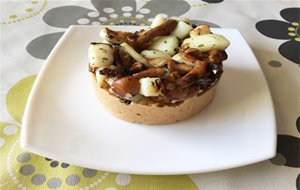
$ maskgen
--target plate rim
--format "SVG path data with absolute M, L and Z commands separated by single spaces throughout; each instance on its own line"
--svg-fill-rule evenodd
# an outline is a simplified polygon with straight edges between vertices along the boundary
M 133 26 L 129 25 L 115 26 L 110 25 L 92 26 L 89 25 L 85 26 L 71 25 L 66 31 L 54 47 L 46 60 L 39 73 L 33 85 L 28 98 L 25 108 L 22 122 L 21 139 L 21 147 L 34 153 L 42 156 L 51 157 L 52 159 L 61 160 L 57 154 L 46 151 L 36 146 L 30 145 L 27 138 L 26 134 L 28 134 L 28 123 L 34 112 L 32 106 L 36 96 L 37 96 L 39 87 L 43 82 L 43 77 L 47 71 L 47 69 L 54 58 L 69 36 L 69 32 L 70 33 L 79 28 L 99 27 L 99 31 L 103 27 L 122 28 L 127 27 L 138 28 L 136 27 L 144 28 L 148 26 Z M 269 99 L 271 103 L 271 107 L 272 113 L 271 113 L 273 121 L 273 145 L 272 150 L 265 154 L 265 156 L 260 159 L 253 160 L 252 162 L 247 162 L 239 164 L 232 164 L 227 166 L 203 170 L 199 169 L 192 170 L 178 171 L 174 170 L 169 172 L 163 171 L 144 171 L 144 172 L 127 169 L 123 170 L 106 167 L 99 168 L 89 164 L 85 163 L 74 162 L 71 160 L 62 159 L 67 163 L 82 167 L 95 168 L 98 170 L 103 170 L 113 172 L 133 174 L 152 175 L 170 175 L 193 174 L 224 170 L 243 166 L 263 161 L 271 158 L 276 155 L 277 133 L 276 120 L 273 100 L 269 86 L 264 73 L 252 49 L 249 45 L 246 39 L 238 29 L 232 28 L 217 28 L 223 30 L 233 30 L 239 33 L 242 37 L 251 53 L 251 57 L 255 60 L 257 65 L 258 65 L 267 89 Z

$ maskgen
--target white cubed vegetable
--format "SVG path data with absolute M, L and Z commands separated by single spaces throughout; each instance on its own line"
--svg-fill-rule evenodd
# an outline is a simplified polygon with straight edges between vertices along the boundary
M 156 58 L 152 59 L 149 59 L 148 62 L 149 64 L 155 67 L 161 67 L 167 64 L 168 60 L 172 59 L 170 58 Z
M 169 54 L 156 50 L 143 50 L 140 54 L 147 59 L 163 58 L 171 59 L 171 56 Z
M 194 66 L 195 65 L 195 61 L 198 59 L 196 57 L 187 55 L 184 53 L 178 53 L 171 58 L 178 63 L 183 63 L 185 64 Z
M 105 39 L 107 35 L 106 28 L 102 28 L 104 29 L 101 29 L 99 35 L 101 39 Z
M 114 62 L 113 51 L 112 47 L 108 44 L 102 43 L 94 43 L 89 46 L 88 55 L 90 66 L 93 68 L 103 67 L 111 65 Z
M 179 21 L 176 27 L 171 33 L 170 35 L 172 35 L 178 37 L 179 39 L 183 39 L 188 36 L 191 30 L 193 30 L 193 27 L 185 22 L 181 21 Z
M 104 87 L 105 83 L 106 76 L 100 74 L 100 71 L 104 69 L 104 67 L 100 67 L 98 68 L 97 68 L 95 72 L 96 76 L 96 82 L 99 87 Z
M 143 50 L 141 53 L 141 55 L 145 57 L 147 60 L 148 58 L 148 63 L 154 66 L 155 67 L 160 67 L 164 66 L 169 59 L 171 59 L 171 56 L 169 54 L 156 50 Z
M 191 31 L 190 32 L 190 36 L 193 37 L 205 34 L 211 34 L 210 26 L 208 25 L 200 25 L 198 26 Z
M 185 17 L 171 17 L 171 19 L 178 21 L 182 21 L 188 24 L 190 23 L 190 19 Z
M 118 78 L 114 77 L 111 77 L 113 78 L 106 78 L 105 81 L 111 86 L 113 82 Z
M 162 15 L 158 14 L 159 15 L 156 15 L 152 22 L 151 26 L 149 27 L 153 28 L 158 26 L 162 24 L 167 21 Z
M 138 92 L 146 97 L 154 96 L 158 96 L 160 95 L 159 90 L 156 84 L 160 79 L 158 78 L 152 78 L 146 77 L 148 78 L 142 78 L 139 80 L 140 84 L 140 92 Z
M 203 34 L 205 35 L 201 35 L 193 37 L 188 38 L 184 40 L 181 46 L 184 49 L 192 48 L 196 48 L 203 52 L 206 52 L 213 49 L 225 50 L 229 45 L 230 43 L 226 38 L 220 35 L 216 34 Z
M 159 36 L 161 37 L 156 37 L 153 41 L 149 48 L 149 49 L 153 50 L 157 50 L 168 54 L 171 56 L 172 56 L 177 52 L 179 44 L 179 41 L 176 36 Z

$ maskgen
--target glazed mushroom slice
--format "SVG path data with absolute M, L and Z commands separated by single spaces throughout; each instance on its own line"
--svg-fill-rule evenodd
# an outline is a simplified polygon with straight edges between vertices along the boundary
M 120 44 L 124 42 L 128 42 L 127 39 L 128 36 L 132 34 L 133 33 L 128 32 L 118 31 L 114 31 L 108 28 L 103 28 L 105 29 L 102 29 L 100 33 L 100 37 L 101 37 L 107 41 L 112 44 Z
M 193 69 L 193 66 L 189 65 L 183 63 L 179 64 L 175 61 L 173 60 L 168 60 L 167 65 L 168 70 L 171 72 L 177 71 L 178 72 L 182 74 L 185 74 L 189 72 Z
M 168 20 L 162 24 L 147 31 L 143 34 L 140 36 L 136 36 L 132 35 L 128 37 L 133 45 L 134 48 L 139 52 L 145 49 L 151 45 L 151 41 L 156 37 L 161 36 L 167 36 L 174 30 L 177 25 L 177 21 L 175 20 Z
M 132 64 L 129 70 L 130 73 L 132 74 L 140 72 L 144 70 L 145 68 L 145 66 L 139 62 L 134 62 L 136 63 Z
M 136 73 L 132 75 L 134 78 L 138 78 L 153 77 L 160 77 L 164 76 L 167 72 L 164 68 L 149 68 L 145 70 L 138 73 Z
M 132 48 L 139 52 L 145 49 L 151 45 L 151 42 L 155 37 L 160 36 L 168 36 L 174 29 L 177 25 L 177 21 L 175 20 L 167 20 L 167 21 L 157 26 L 146 31 L 142 31 L 137 33 L 132 33 L 120 31 L 114 31 L 107 28 L 103 29 L 100 33 L 100 36 L 109 42 L 113 44 L 120 44 L 125 43 L 129 44 Z
M 114 93 L 118 95 L 119 97 L 126 98 L 134 96 L 138 94 L 140 89 L 140 86 L 139 79 L 133 78 L 135 77 L 127 76 L 129 77 L 124 77 L 116 80 L 112 83 L 111 87 Z
M 226 52 L 224 51 L 223 51 L 216 49 L 212 49 L 212 50 L 208 52 L 208 59 L 210 63 L 219 63 L 227 59 L 228 56 Z
M 188 73 L 181 78 L 176 81 L 176 84 L 182 88 L 185 88 L 189 86 L 198 81 L 201 77 L 205 75 L 208 63 L 203 61 L 199 61 L 199 59 L 196 63 L 195 67 Z
M 207 52 L 202 52 L 198 49 L 194 48 L 188 48 L 190 49 L 182 50 L 180 51 L 193 56 L 200 60 L 206 61 L 210 63 L 219 63 L 227 59 L 227 57 L 228 57 L 226 52 L 221 50 L 215 49 L 213 49 Z

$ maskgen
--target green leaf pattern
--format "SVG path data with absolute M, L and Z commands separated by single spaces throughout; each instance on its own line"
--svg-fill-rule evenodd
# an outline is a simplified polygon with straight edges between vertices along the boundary
M 133 175 L 112 173 L 74 166 L 64 167 L 68 164 L 56 161 L 49 161 L 49 159 L 40 156 L 27 151 L 21 148 L 19 140 L 20 136 L 20 126 L 5 122 L 0 122 L 0 171 L 0 188 L 9 189 L 15 189 L 19 188 L 28 189 L 50 189 L 54 188 L 59 189 L 100 189 L 111 190 L 122 189 L 126 190 L 133 189 L 162 190 L 190 189 L 188 190 L 198 189 L 188 175 L 168 176 L 161 176 Z M 36 77 L 37 76 L 33 75 L 25 78 L 17 82 L 7 93 L 6 102 L 7 109 L 10 115 L 21 125 L 24 111 L 26 103 Z

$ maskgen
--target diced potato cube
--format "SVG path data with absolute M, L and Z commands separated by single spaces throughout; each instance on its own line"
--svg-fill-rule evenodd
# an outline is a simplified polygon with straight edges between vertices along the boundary
M 190 32 L 190 36 L 193 37 L 205 34 L 209 34 L 211 33 L 210 26 L 208 25 L 199 25 Z
M 163 15 L 158 14 L 158 16 L 157 14 L 155 18 L 154 18 L 150 27 L 153 28 L 158 26 L 162 24 L 167 21 L 164 17 L 161 16 Z
M 181 46 L 184 49 L 192 48 L 196 48 L 203 52 L 206 52 L 213 49 L 225 50 L 229 45 L 230 43 L 226 38 L 220 35 L 214 34 L 203 34 L 205 35 L 201 35 L 193 37 L 188 38 L 184 40 Z
M 90 66 L 93 68 L 103 67 L 111 65 L 114 62 L 113 51 L 112 47 L 108 44 L 104 43 L 92 43 L 89 47 L 88 51 L 88 55 Z
M 170 18 L 173 19 L 179 22 L 180 21 L 182 21 L 188 24 L 190 23 L 190 19 L 185 17 L 174 17 L 176 16 Z
M 177 62 L 177 63 L 181 63 L 193 66 L 195 65 L 195 60 L 196 62 L 197 58 L 188 54 L 184 53 L 178 53 L 171 58 Z
M 153 41 L 149 48 L 149 49 L 153 50 L 157 50 L 168 54 L 171 56 L 175 54 L 177 51 L 179 45 L 179 41 L 176 36 L 159 36 L 161 37 L 156 37 Z
M 152 78 L 146 77 L 148 78 L 142 78 L 139 80 L 140 84 L 140 92 L 138 92 L 146 97 L 155 96 L 159 96 L 159 90 L 156 84 L 157 84 L 158 81 L 160 81 L 160 79 L 156 77 L 157 78 Z
M 179 21 L 176 27 L 172 32 L 173 33 L 169 34 L 177 37 L 180 39 L 183 39 L 188 36 L 191 30 L 193 30 L 193 27 L 185 22 L 181 21 Z
M 100 71 L 104 69 L 104 67 L 101 67 L 97 68 L 95 72 L 96 76 L 96 82 L 99 87 L 104 87 L 105 86 L 105 82 L 106 76 L 100 74 Z
M 171 59 L 171 56 L 169 54 L 156 50 L 143 50 L 140 54 L 144 57 L 148 59 L 163 58 Z

